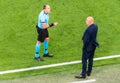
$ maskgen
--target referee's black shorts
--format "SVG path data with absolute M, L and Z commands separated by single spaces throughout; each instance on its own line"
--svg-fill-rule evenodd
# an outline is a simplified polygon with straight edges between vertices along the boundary
M 37 40 L 41 42 L 44 42 L 45 38 L 49 37 L 49 34 L 47 29 L 40 29 L 36 24 L 36 28 L 38 33 L 38 39 Z

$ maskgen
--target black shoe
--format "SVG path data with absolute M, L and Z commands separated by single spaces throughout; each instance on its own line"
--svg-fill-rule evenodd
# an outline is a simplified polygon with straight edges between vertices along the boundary
M 81 75 L 76 75 L 75 78 L 80 78 L 78 79 L 82 78 L 86 78 L 86 76 L 84 76 L 80 74 Z
M 46 53 L 48 54 L 44 54 L 43 57 L 53 57 L 53 54 L 52 54 Z
M 39 57 L 37 59 L 35 56 L 35 60 L 40 61 L 45 61 L 43 59 Z
M 91 76 L 91 74 L 89 73 L 87 73 L 87 76 Z

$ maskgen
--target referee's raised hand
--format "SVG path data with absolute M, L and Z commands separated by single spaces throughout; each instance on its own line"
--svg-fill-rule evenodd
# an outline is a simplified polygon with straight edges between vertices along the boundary
M 54 22 L 54 26 L 57 26 L 58 24 L 58 22 Z

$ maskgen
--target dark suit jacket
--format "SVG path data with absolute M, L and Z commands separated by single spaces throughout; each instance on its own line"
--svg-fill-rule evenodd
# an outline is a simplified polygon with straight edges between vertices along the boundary
M 83 37 L 82 38 L 84 45 L 83 44 L 83 49 L 86 49 L 89 53 L 89 51 L 93 51 L 95 47 L 97 47 L 98 46 L 99 48 L 99 44 L 96 39 L 98 30 L 98 26 L 95 24 L 93 24 L 89 26 L 84 33 Z

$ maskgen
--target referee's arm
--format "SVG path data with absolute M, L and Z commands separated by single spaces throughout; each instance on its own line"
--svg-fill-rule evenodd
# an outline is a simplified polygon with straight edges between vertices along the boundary
M 53 26 L 57 26 L 58 24 L 59 23 L 55 22 L 50 24 L 42 23 L 43 28 L 45 29 L 49 28 Z

